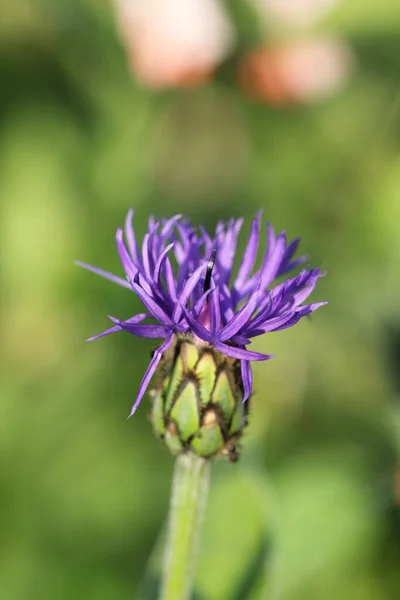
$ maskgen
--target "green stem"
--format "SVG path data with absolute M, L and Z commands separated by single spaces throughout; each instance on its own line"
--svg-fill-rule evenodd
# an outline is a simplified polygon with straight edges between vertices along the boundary
M 173 480 L 167 536 L 164 559 L 160 596 L 160 600 L 186 600 L 190 598 L 199 538 L 199 530 L 205 509 L 209 478 L 210 466 L 209 462 L 189 452 L 178 456 L 176 460 Z

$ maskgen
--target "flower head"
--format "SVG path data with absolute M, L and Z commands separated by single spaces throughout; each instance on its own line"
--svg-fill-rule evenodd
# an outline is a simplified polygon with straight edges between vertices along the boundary
M 287 243 L 284 231 L 276 236 L 272 227 L 267 223 L 268 240 L 259 267 L 255 268 L 260 239 L 261 211 L 256 216 L 236 275 L 234 275 L 234 264 L 237 251 L 237 240 L 244 219 L 231 219 L 226 223 L 218 222 L 214 235 L 210 236 L 202 226 L 197 230 L 188 220 L 180 215 L 157 221 L 152 217 L 140 248 L 136 240 L 132 222 L 134 210 L 129 210 L 124 229 L 118 228 L 116 235 L 117 248 L 126 279 L 79 261 L 79 265 L 133 291 L 141 300 L 147 312 L 138 314 L 126 320 L 109 317 L 114 324 L 111 328 L 88 339 L 92 340 L 122 330 L 140 337 L 165 339 L 153 355 L 139 388 L 131 413 L 135 412 L 162 357 L 177 338 L 188 339 L 197 346 L 205 346 L 240 363 L 244 402 L 249 398 L 252 388 L 251 362 L 267 360 L 274 356 L 248 350 L 252 338 L 268 332 L 281 330 L 290 327 L 325 303 L 304 304 L 323 274 L 319 270 L 303 268 L 299 274 L 277 283 L 276 280 L 305 262 L 305 257 L 294 258 L 300 239 Z

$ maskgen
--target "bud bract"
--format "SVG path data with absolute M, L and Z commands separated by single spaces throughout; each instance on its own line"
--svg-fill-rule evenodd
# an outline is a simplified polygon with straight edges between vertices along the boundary
M 175 342 L 162 357 L 157 373 L 156 387 L 151 393 L 153 400 L 152 417 L 153 427 L 157 437 L 163 440 L 173 454 L 191 451 L 204 458 L 210 458 L 218 455 L 227 457 L 231 462 L 238 459 L 238 441 L 247 423 L 248 403 L 243 404 L 243 387 L 241 378 L 240 361 L 220 353 L 213 347 L 206 344 L 196 344 L 191 337 L 177 337 Z

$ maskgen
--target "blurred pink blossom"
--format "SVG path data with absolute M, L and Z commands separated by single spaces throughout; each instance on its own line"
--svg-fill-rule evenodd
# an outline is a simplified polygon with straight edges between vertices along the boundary
M 343 88 L 349 76 L 353 63 L 353 59 L 350 49 L 340 40 L 325 38 L 282 43 L 258 49 L 246 55 L 239 66 L 239 81 L 243 88 L 250 94 L 271 104 L 277 105 L 294 104 L 298 103 L 303 104 L 311 103 L 321 98 L 335 94 Z
M 267 18 L 272 18 L 290 26 L 297 27 L 308 26 L 313 24 L 327 15 L 341 0 L 252 0 L 262 14 Z
M 226 57 L 232 49 L 234 40 L 234 30 L 219 0 L 115 0 L 118 27 L 127 52 L 130 66 L 133 74 L 146 85 L 152 88 L 162 88 L 179 87 L 198 84 L 210 77 L 216 68 Z

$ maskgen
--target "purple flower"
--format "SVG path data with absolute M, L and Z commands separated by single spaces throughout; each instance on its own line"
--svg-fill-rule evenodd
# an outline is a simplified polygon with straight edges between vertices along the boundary
M 110 316 L 114 326 L 93 337 L 89 341 L 122 330 L 143 338 L 160 338 L 165 340 L 154 353 L 140 385 L 131 415 L 135 412 L 164 353 L 174 341 L 175 335 L 184 334 L 192 336 L 197 342 L 214 346 L 221 353 L 240 360 L 245 402 L 250 395 L 252 388 L 251 361 L 267 360 L 273 356 L 247 350 L 252 338 L 268 332 L 281 330 L 292 326 L 327 302 L 303 304 L 314 288 L 318 279 L 324 276 L 319 269 L 303 270 L 297 275 L 274 285 L 275 280 L 302 264 L 307 257 L 293 258 L 299 244 L 299 238 L 288 244 L 284 232 L 276 236 L 272 227 L 267 223 L 268 241 L 259 269 L 254 269 L 260 241 L 261 210 L 252 223 L 248 241 L 235 277 L 233 271 L 237 248 L 237 239 L 244 219 L 230 219 L 228 223 L 219 222 L 212 238 L 202 226 L 198 230 L 180 215 L 156 221 L 150 216 L 149 227 L 140 249 L 136 240 L 132 224 L 133 210 L 129 210 L 125 224 L 125 243 L 121 227 L 116 232 L 117 249 L 127 279 L 121 278 L 106 271 L 81 262 L 77 264 L 122 286 L 131 289 L 141 300 L 147 312 L 138 314 L 124 321 Z

